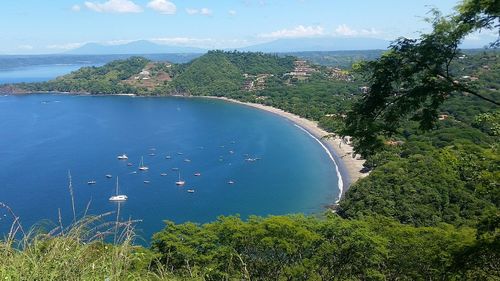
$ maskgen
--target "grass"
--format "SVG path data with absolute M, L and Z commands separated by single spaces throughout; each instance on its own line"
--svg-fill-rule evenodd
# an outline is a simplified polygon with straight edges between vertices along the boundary
M 77 220 L 74 204 L 74 200 L 70 174 L 68 172 L 69 182 L 69 191 L 72 199 L 73 219 L 69 225 L 64 226 L 62 221 L 60 208 L 58 224 L 49 231 L 45 231 L 39 226 L 34 226 L 27 233 L 23 228 L 18 217 L 8 205 L 0 202 L 0 209 L 4 209 L 12 219 L 10 230 L 6 236 L 0 240 L 0 280 L 134 280 L 176 280 L 160 265 L 155 263 L 154 253 L 144 248 L 133 244 L 135 238 L 134 227 L 137 220 L 119 221 L 120 208 L 118 204 L 117 212 L 110 212 L 95 216 L 86 215 L 90 205 L 90 201 L 82 217 Z M 112 219 L 114 213 L 117 217 Z

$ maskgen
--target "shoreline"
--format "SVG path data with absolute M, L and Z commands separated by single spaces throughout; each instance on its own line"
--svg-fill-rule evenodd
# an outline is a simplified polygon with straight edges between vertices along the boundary
M 290 121 L 297 127 L 307 133 L 323 147 L 332 161 L 335 165 L 337 173 L 339 177 L 339 196 L 335 202 L 336 205 L 353 183 L 369 174 L 360 172 L 363 168 L 364 160 L 358 155 L 353 156 L 353 148 L 348 141 L 342 139 L 337 136 L 325 138 L 325 136 L 330 136 L 331 134 L 320 128 L 317 122 L 309 120 L 277 108 L 256 103 L 244 102 L 224 97 L 202 96 L 195 97 L 196 98 L 215 99 L 247 106 L 265 111 L 277 115 Z

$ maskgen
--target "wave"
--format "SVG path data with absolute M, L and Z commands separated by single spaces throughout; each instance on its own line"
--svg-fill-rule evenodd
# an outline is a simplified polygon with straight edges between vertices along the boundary
M 311 137 L 317 141 L 323 148 L 326 152 L 327 154 L 334 164 L 336 171 L 337 176 L 338 178 L 338 182 L 339 194 L 337 200 L 335 201 L 336 205 L 340 200 L 343 192 L 343 179 L 338 167 L 338 164 L 332 154 L 330 150 L 326 147 L 324 143 L 319 140 L 319 139 L 304 128 L 296 124 L 294 124 L 295 126 L 305 132 Z

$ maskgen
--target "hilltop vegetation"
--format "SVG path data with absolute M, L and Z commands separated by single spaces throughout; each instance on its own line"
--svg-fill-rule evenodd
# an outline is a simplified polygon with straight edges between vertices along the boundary
M 339 212 L 346 218 L 359 218 L 369 214 L 377 214 L 392 217 L 403 223 L 425 226 L 432 226 L 444 222 L 456 225 L 475 225 L 484 218 L 485 214 L 497 213 L 500 206 L 499 170 L 500 160 L 498 152 L 499 135 L 497 130 L 499 122 L 497 106 L 479 98 L 460 93 L 455 95 L 442 104 L 439 109 L 440 118 L 431 131 L 423 131 L 417 122 L 410 119 L 405 121 L 392 136 L 379 136 L 383 145 L 376 152 L 367 155 L 366 165 L 374 170 L 370 176 L 360 181 L 352 187 L 340 204 Z M 498 100 L 500 84 L 499 52 L 486 52 L 464 56 L 455 63 L 453 69 L 459 78 L 465 80 L 471 79 L 478 91 L 484 95 Z
M 245 222 L 237 217 L 221 217 L 217 221 L 203 225 L 191 223 L 179 224 L 166 222 L 165 229 L 155 234 L 150 249 L 132 245 L 133 234 L 127 223 L 102 223 L 112 229 L 107 235 L 120 237 L 116 244 L 108 244 L 101 238 L 92 238 L 93 232 L 86 228 L 90 222 L 99 222 L 98 218 L 85 218 L 62 230 L 57 228 L 49 233 L 35 233 L 24 238 L 17 249 L 10 239 L 0 244 L 0 275 L 7 280 L 239 280 L 463 280 L 478 280 L 494 276 L 498 273 L 499 245 L 491 241 L 491 232 L 478 232 L 470 228 L 457 228 L 447 225 L 436 227 L 417 227 L 402 224 L 383 217 L 369 217 L 362 220 L 344 220 L 333 214 L 321 219 L 296 215 L 263 218 L 253 217 Z M 115 224 L 120 226 L 116 231 Z
M 85 92 L 97 94 L 109 94 L 132 93 L 138 93 L 138 89 L 121 82 L 131 76 L 140 72 L 147 64 L 149 60 L 139 57 L 132 57 L 125 60 L 119 60 L 108 63 L 100 67 L 84 67 L 67 75 L 55 79 L 47 82 L 35 83 L 27 83 L 19 85 L 19 88 L 30 91 L 48 91 L 71 92 L 76 93 L 81 92 Z

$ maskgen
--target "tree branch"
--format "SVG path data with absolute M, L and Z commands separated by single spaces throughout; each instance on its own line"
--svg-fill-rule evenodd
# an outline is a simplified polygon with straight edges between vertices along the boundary
M 464 92 L 468 93 L 481 99 L 489 102 L 494 104 L 498 106 L 500 106 L 500 103 L 492 99 L 485 97 L 481 95 L 475 91 L 455 81 L 449 77 L 448 77 L 440 75 L 438 76 L 445 79 L 449 82 L 454 86 L 460 90 Z

